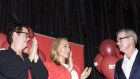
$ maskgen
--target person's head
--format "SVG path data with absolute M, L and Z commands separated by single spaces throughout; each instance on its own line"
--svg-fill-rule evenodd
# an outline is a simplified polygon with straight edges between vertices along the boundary
M 130 29 L 122 29 L 118 31 L 117 34 L 117 44 L 120 50 L 121 51 L 125 53 L 125 50 L 126 52 L 129 48 L 130 50 L 130 46 L 131 47 L 135 48 L 135 46 L 137 43 L 137 34 L 135 33 L 136 32 Z
M 54 63 L 55 61 L 55 64 L 60 65 L 61 63 L 59 59 L 61 58 L 65 59 L 65 63 L 67 64 L 68 63 L 68 59 L 70 51 L 70 48 L 69 43 L 67 39 L 68 38 L 56 38 L 53 43 L 51 49 L 51 59 Z
M 30 39 L 29 37 L 29 33 L 28 26 L 18 24 L 14 23 L 10 23 L 8 29 L 7 36 L 7 40 L 10 45 L 14 44 L 15 45 L 19 45 L 17 46 L 24 49 L 26 46 L 27 48 L 27 44 Z

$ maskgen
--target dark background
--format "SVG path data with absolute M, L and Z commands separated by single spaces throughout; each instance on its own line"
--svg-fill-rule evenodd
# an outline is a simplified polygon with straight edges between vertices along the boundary
M 42 34 L 53 37 L 64 37 L 68 38 L 69 41 L 80 44 L 84 45 L 84 49 L 85 67 L 88 66 L 92 66 L 93 68 L 92 72 L 89 78 L 87 79 L 104 79 L 104 78 L 101 74 L 97 72 L 93 65 L 93 62 L 94 58 L 99 51 L 99 47 L 101 42 L 106 39 L 111 39 L 115 41 L 116 39 L 116 32 L 121 29 L 124 28 L 129 28 L 135 30 L 137 33 L 139 37 L 140 33 L 140 0 L 0 0 L 0 32 L 5 33 L 6 33 L 8 23 L 11 22 L 16 22 L 29 25 L 32 28 L 34 32 Z M 137 47 L 138 49 L 140 46 L 140 42 L 138 42 Z

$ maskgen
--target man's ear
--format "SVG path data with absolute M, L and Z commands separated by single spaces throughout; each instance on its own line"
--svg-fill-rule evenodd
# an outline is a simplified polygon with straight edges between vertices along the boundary
M 17 37 L 18 34 L 15 32 L 14 31 L 12 36 L 13 38 Z
M 131 40 L 129 41 L 134 42 L 134 38 L 132 36 L 128 38 Z

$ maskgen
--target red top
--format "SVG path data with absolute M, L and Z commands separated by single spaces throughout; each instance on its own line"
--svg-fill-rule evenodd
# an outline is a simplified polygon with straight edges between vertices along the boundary
M 69 69 L 66 69 L 63 65 L 57 66 L 54 62 L 48 61 L 49 62 L 44 62 L 44 64 L 48 71 L 48 76 L 49 74 L 48 79 L 71 79 L 71 77 L 72 79 L 71 74 L 68 70 Z M 79 67 L 75 65 L 74 65 L 73 69 L 78 73 L 78 78 L 80 79 L 81 75 L 81 71 Z

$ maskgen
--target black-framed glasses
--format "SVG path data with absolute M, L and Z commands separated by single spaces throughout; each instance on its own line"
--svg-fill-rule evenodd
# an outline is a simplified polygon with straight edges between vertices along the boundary
M 118 42 L 122 40 L 123 39 L 131 37 L 132 36 L 128 36 L 120 38 L 115 42 Z
M 30 38 L 29 33 L 25 32 L 18 32 L 16 33 L 21 33 L 26 34 L 26 38 Z

